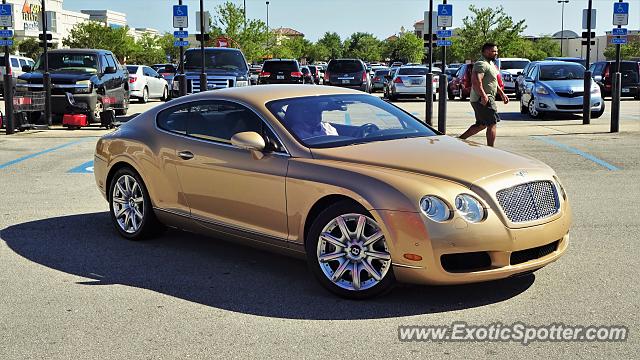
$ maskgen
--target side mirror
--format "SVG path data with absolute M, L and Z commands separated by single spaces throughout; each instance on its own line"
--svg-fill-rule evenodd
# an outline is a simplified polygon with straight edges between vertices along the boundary
M 522 75 L 522 72 L 517 72 L 516 76 L 517 75 L 518 76 Z
M 23 70 L 21 71 L 28 73 L 32 71 L 32 67 L 29 65 L 23 65 L 21 69 Z
M 242 149 L 261 152 L 265 149 L 266 145 L 263 137 L 255 132 L 240 132 L 232 136 L 231 141 L 232 145 Z
M 106 66 L 104 73 L 107 74 L 113 74 L 117 72 L 117 69 L 115 67 L 109 66 L 107 68 Z

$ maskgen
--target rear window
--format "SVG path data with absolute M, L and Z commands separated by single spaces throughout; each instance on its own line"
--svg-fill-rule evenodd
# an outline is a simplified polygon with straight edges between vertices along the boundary
M 359 61 L 353 60 L 334 60 L 329 63 L 328 67 L 328 71 L 333 72 L 339 72 L 350 73 L 357 72 L 365 70 L 363 66 Z
M 639 71 L 639 67 L 638 63 L 625 62 L 621 62 L 620 66 L 621 72 L 629 72 L 629 71 L 633 72 L 637 72 Z M 615 63 L 612 64 L 612 65 L 615 70 Z
M 134 74 L 137 73 L 138 69 L 138 66 L 127 66 L 127 69 L 130 74 Z
M 529 62 L 530 61 L 518 60 L 502 60 L 500 64 L 502 70 L 519 69 L 524 69 L 524 68 Z
M 263 71 L 268 72 L 284 71 L 285 72 L 296 72 L 300 70 L 298 63 L 294 61 L 266 61 L 263 66 Z
M 389 74 L 390 70 L 377 70 L 375 73 L 376 76 L 385 76 Z
M 398 75 L 426 75 L 427 73 L 427 68 L 422 68 L 416 67 L 418 68 L 400 68 L 398 71 Z

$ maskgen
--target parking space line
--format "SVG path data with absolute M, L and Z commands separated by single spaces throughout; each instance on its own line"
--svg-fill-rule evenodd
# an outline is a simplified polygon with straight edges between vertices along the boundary
M 39 152 L 27 155 L 7 162 L 0 164 L 0 170 L 5 168 L 35 157 L 48 153 L 83 142 L 89 140 L 89 137 L 84 139 L 78 140 L 70 142 L 47 149 L 43 150 Z
M 93 172 L 93 159 L 82 164 L 67 171 L 69 173 L 90 174 L 94 173 Z
M 621 169 L 602 160 L 592 155 L 577 149 L 551 139 L 546 136 L 532 136 L 532 138 L 545 142 L 549 144 L 563 149 L 573 153 L 579 155 L 604 167 L 612 171 L 622 170 Z

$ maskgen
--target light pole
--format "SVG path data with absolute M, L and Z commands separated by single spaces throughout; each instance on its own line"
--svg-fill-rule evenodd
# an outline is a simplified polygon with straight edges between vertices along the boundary
M 270 2 L 268 1 L 266 1 L 266 17 L 267 35 L 267 47 L 269 46 L 270 40 L 269 21 L 269 6 Z
M 560 56 L 563 56 L 563 51 L 564 31 L 564 7 L 566 3 L 569 3 L 569 0 L 557 0 L 557 3 L 561 3 L 562 4 L 561 27 L 561 52 Z

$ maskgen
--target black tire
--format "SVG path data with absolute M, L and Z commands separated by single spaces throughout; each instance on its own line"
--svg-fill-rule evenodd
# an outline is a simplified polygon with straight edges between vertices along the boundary
M 138 173 L 129 167 L 125 167 L 116 171 L 109 185 L 108 192 L 108 198 L 110 209 L 110 217 L 116 229 L 121 236 L 129 240 L 136 241 L 149 238 L 159 234 L 165 228 L 157 219 L 154 213 L 150 198 L 145 185 Z M 113 196 L 116 183 L 125 176 L 129 176 L 136 180 L 143 199 L 142 208 L 142 221 L 137 230 L 133 232 L 128 232 L 123 229 L 115 216 Z
M 146 86 L 143 90 L 143 92 L 142 97 L 139 98 L 139 102 L 142 103 L 147 103 L 149 98 L 149 94 L 148 89 Z
M 521 99 L 521 95 L 517 87 L 516 86 L 515 94 L 515 98 L 516 100 L 520 100 Z
M 522 101 L 519 101 L 520 105 L 520 113 L 523 114 L 528 114 L 528 110 L 527 106 L 523 106 L 523 105 Z
M 451 90 L 449 88 L 448 91 L 448 99 L 451 100 L 455 100 L 455 96 Z
M 464 95 L 463 89 L 460 89 L 460 99 L 461 101 L 465 101 L 467 100 L 467 96 Z
M 127 114 L 129 106 L 129 101 L 130 101 L 129 97 L 125 96 L 122 104 L 122 108 L 118 109 L 115 110 L 115 115 L 118 116 L 124 116 Z
M 166 87 L 165 85 L 163 92 L 163 94 L 161 98 L 161 101 L 165 102 L 169 100 L 168 89 L 167 85 Z
M 591 113 L 591 117 L 595 119 L 599 118 L 604 114 L 605 110 L 605 103 L 603 100 L 601 109 L 598 111 L 592 111 Z
M 349 214 L 356 215 L 364 215 L 371 220 L 374 218 L 362 207 L 355 203 L 348 201 L 343 201 L 332 204 L 328 207 L 315 218 L 310 228 L 305 240 L 305 248 L 307 256 L 307 261 L 311 271 L 326 289 L 339 296 L 350 299 L 365 299 L 381 295 L 390 291 L 396 283 L 390 258 L 386 265 L 376 260 L 371 260 L 371 264 L 376 261 L 375 267 L 379 267 L 378 274 L 383 277 L 375 283 L 373 276 L 368 276 L 369 279 L 362 283 L 364 284 L 368 281 L 372 284 L 369 288 L 359 290 L 343 288 L 335 283 L 325 275 L 318 259 L 318 251 L 320 239 L 320 235 L 326 226 L 338 217 Z M 352 269 L 348 267 L 338 279 L 353 279 L 351 273 Z M 384 236 L 377 242 L 377 246 L 386 246 Z M 354 223 L 350 222 L 347 225 L 352 232 L 351 228 L 355 228 Z M 366 254 L 367 249 L 362 249 L 362 254 Z M 333 268 L 327 261 L 326 266 Z M 365 270 L 361 268 L 360 275 Z M 368 273 L 369 272 L 365 272 L 365 279 Z M 383 241 L 382 245 L 379 241 Z M 349 252 L 350 256 L 353 252 Z
M 389 94 L 388 97 L 389 100 L 393 102 L 397 101 L 398 100 L 398 96 L 397 95 Z

